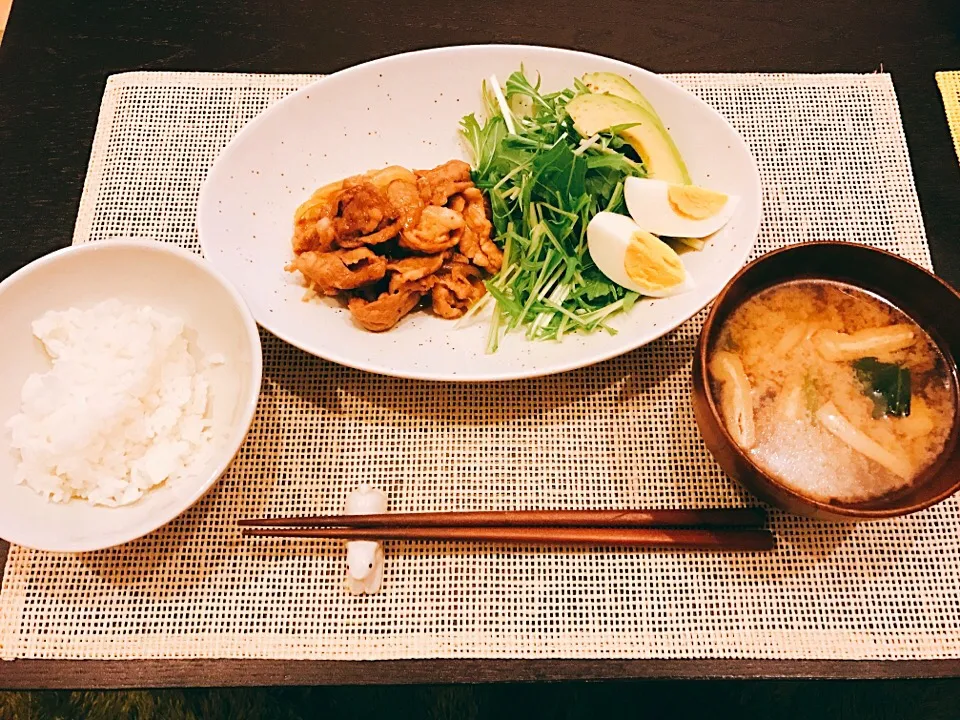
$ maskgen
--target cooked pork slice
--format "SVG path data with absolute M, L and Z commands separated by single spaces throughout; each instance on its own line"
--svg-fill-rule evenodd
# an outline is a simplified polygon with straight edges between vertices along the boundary
M 464 226 L 464 220 L 462 215 L 445 207 L 431 205 L 424 209 L 416 226 L 402 232 L 400 239 L 400 246 L 427 254 L 435 254 L 455 246 L 458 242 L 458 236 L 453 233 L 459 230 Z
M 388 260 L 377 255 L 367 248 L 357 248 L 350 250 L 340 250 L 324 253 L 309 251 L 297 255 L 287 269 L 298 271 L 320 292 L 326 295 L 336 295 L 339 291 L 354 289 L 379 280 L 385 276 Z
M 349 300 L 348 307 L 356 321 L 365 329 L 375 332 L 382 332 L 390 329 L 405 315 L 411 311 L 418 303 L 422 295 L 414 290 L 403 290 L 393 293 L 383 293 L 375 300 L 371 302 L 359 297 L 354 297 Z
M 484 295 L 485 291 L 481 273 L 476 267 L 468 264 L 452 262 L 446 265 L 440 272 L 432 276 L 436 280 L 431 290 L 432 307 L 435 313 L 441 317 L 453 319 L 462 316 L 470 306 Z
M 470 167 L 467 163 L 460 160 L 451 160 L 431 170 L 421 171 L 414 171 L 418 178 L 417 182 L 421 197 L 427 205 L 445 205 L 449 197 L 473 186 Z
M 483 195 L 477 188 L 473 187 L 465 190 L 455 197 L 458 201 L 455 206 L 451 198 L 451 207 L 461 206 L 461 211 L 465 221 L 465 226 L 461 231 L 458 243 L 460 252 L 476 265 L 494 274 L 500 269 L 503 259 L 503 254 L 491 238 L 492 225 L 488 218 L 487 211 Z

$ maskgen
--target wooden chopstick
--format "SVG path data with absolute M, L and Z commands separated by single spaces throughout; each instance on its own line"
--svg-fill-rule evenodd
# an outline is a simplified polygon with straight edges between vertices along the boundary
M 453 527 L 470 528 L 493 527 L 585 527 L 601 528 L 716 527 L 762 527 L 766 522 L 766 511 L 762 508 L 634 510 L 550 510 L 406 513 L 369 515 L 336 515 L 290 518 L 241 519 L 238 524 L 244 527 L 351 527 L 358 528 Z
M 272 528 L 243 528 L 243 536 L 346 539 L 351 540 L 430 540 L 495 542 L 552 545 L 630 546 L 672 550 L 696 550 L 722 552 L 747 552 L 771 550 L 775 548 L 775 538 L 769 531 L 758 529 L 716 530 L 706 529 L 610 528 L 487 527 L 423 527 L 345 528 L 276 527 Z

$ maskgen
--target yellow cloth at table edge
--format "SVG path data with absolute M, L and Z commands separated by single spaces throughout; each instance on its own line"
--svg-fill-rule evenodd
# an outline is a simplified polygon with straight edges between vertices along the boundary
M 941 71 L 936 73 L 936 78 L 942 97 L 944 106 L 956 153 L 960 160 L 960 71 Z

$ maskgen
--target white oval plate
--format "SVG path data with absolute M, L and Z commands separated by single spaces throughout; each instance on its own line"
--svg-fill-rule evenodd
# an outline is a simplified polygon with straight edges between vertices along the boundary
M 201 191 L 198 214 L 199 237 L 206 258 L 239 288 L 259 323 L 280 338 L 312 354 L 348 366 L 391 376 L 446 381 L 494 381 L 546 375 L 586 366 L 627 352 L 668 333 L 708 304 L 744 263 L 757 237 L 761 213 L 761 188 L 757 166 L 744 141 L 718 113 L 687 91 L 660 77 L 619 61 L 584 53 L 543 47 L 490 45 L 441 48 L 383 58 L 330 75 L 287 97 L 256 118 L 235 137 L 216 161 Z M 545 91 L 561 90 L 587 71 L 612 71 L 627 77 L 650 99 L 668 127 L 688 166 L 694 182 L 742 197 L 736 215 L 704 251 L 684 254 L 684 261 L 697 286 L 692 292 L 670 298 L 642 301 L 612 323 L 618 334 L 567 335 L 561 342 L 531 342 L 518 332 L 506 337 L 495 354 L 485 354 L 487 327 L 485 317 L 464 326 L 417 310 L 387 333 L 369 333 L 354 324 L 348 311 L 332 299 L 304 302 L 299 276 L 283 271 L 291 256 L 292 213 L 316 188 L 331 181 L 387 165 L 428 168 L 453 158 L 471 159 L 457 132 L 462 115 L 481 112 L 481 81 L 495 73 L 502 82 L 523 64 L 528 74 L 540 73 Z

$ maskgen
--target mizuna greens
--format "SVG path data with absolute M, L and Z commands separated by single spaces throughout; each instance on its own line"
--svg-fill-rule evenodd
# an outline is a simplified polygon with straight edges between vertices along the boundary
M 624 180 L 629 176 L 646 177 L 645 169 L 634 150 L 614 133 L 630 126 L 619 126 L 585 139 L 580 137 L 564 107 L 572 98 L 591 91 L 580 80 L 561 92 L 541 93 L 539 80 L 532 84 L 521 70 L 510 75 L 503 90 L 494 76 L 483 89 L 487 121 L 480 123 L 473 113 L 461 119 L 462 133 L 474 156 L 474 183 L 487 194 L 490 201 L 495 238 L 505 254 L 502 269 L 485 283 L 489 294 L 467 314 L 472 315 L 492 297 L 494 304 L 487 351 L 494 352 L 506 331 L 523 330 L 529 339 L 560 339 L 568 332 L 616 331 L 607 324 L 612 315 L 629 309 L 639 296 L 610 281 L 594 266 L 587 249 L 587 223 L 600 211 L 626 213 L 623 195 Z

